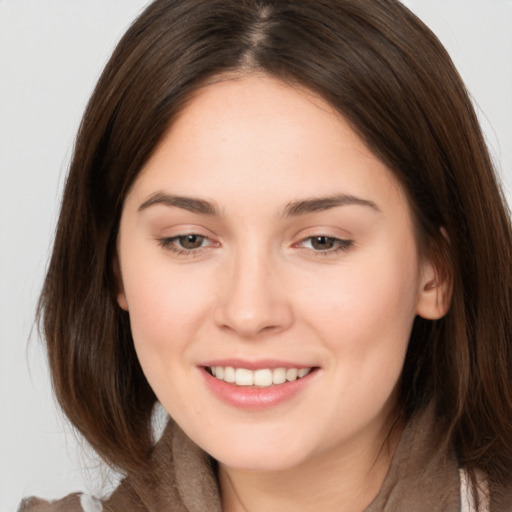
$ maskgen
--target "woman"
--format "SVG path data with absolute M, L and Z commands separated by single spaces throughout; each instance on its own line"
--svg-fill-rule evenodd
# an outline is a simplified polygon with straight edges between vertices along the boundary
M 111 497 L 93 505 L 107 511 L 216 510 L 227 512 L 262 510 L 409 511 L 511 509 L 512 429 L 510 278 L 511 233 L 509 219 L 471 103 L 447 53 L 428 29 L 395 0 L 286 1 L 282 0 L 157 0 L 146 9 L 120 42 L 100 80 L 84 116 L 66 186 L 53 254 L 39 307 L 57 396 L 70 420 L 104 459 L 128 475 Z M 20 510 L 83 510 L 85 499 L 72 496 L 51 505 L 28 499 Z M 151 417 L 158 400 L 172 417 L 158 444 L 152 438 Z

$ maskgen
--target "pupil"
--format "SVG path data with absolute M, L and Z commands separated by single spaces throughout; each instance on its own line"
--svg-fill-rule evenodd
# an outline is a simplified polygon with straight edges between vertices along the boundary
M 320 236 L 318 237 L 314 237 L 312 241 L 312 245 L 315 249 L 322 250 L 326 250 L 331 249 L 334 245 L 334 239 L 329 237 L 324 236 Z

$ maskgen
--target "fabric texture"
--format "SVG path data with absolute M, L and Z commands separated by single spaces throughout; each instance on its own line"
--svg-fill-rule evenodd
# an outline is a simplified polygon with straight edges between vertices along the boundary
M 441 444 L 441 431 L 434 419 L 432 407 L 415 416 L 404 430 L 381 490 L 364 512 L 457 512 L 474 510 L 472 495 L 466 478 L 462 479 L 453 448 Z M 103 502 L 103 512 L 222 512 L 220 495 L 216 475 L 215 462 L 196 445 L 171 420 L 154 451 L 148 471 L 142 475 L 131 475 L 125 478 L 111 496 Z M 20 505 L 19 512 L 84 512 L 79 495 L 75 494 L 50 504 L 34 498 L 27 499 Z M 510 493 L 494 494 L 490 502 L 484 492 L 481 497 L 484 502 L 481 508 L 481 512 L 512 512 L 512 499 Z M 461 501 L 461 484 L 464 496 Z

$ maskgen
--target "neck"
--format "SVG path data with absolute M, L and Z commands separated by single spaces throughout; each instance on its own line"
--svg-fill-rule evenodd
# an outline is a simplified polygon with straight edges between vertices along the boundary
M 379 436 L 372 445 L 367 442 L 353 443 L 351 447 L 344 446 L 328 451 L 290 469 L 275 471 L 248 471 L 232 469 L 219 463 L 219 478 L 224 512 L 297 512 L 311 512 L 321 510 L 325 512 L 363 512 L 378 494 L 388 470 L 401 430 L 395 428 L 390 436 L 388 428 L 384 436 Z

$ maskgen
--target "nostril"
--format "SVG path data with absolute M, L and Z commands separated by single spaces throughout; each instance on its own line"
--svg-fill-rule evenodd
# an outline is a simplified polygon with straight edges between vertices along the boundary
M 232 269 L 232 274 L 223 282 L 224 288 L 219 291 L 219 301 L 215 304 L 214 319 L 217 326 L 227 332 L 232 332 L 243 338 L 253 338 L 273 334 L 289 327 L 293 318 L 290 298 L 278 285 L 278 281 L 270 277 L 266 264 L 267 260 L 263 261 L 263 256 L 255 257 L 254 250 L 246 256 L 241 256 Z

